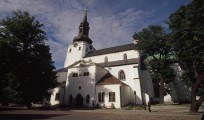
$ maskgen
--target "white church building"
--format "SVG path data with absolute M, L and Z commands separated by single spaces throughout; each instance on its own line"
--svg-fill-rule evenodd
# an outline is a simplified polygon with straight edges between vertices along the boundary
M 154 96 L 152 81 L 148 71 L 142 63 L 140 59 L 140 56 L 133 43 L 104 49 L 96 50 L 92 44 L 93 42 L 89 37 L 89 24 L 87 20 L 87 12 L 86 12 L 82 21 L 79 26 L 79 31 L 78 36 L 74 37 L 73 42 L 68 45 L 67 56 L 65 60 L 64 68 L 57 70 L 58 81 L 62 83 L 59 87 L 54 89 L 52 93 L 50 101 L 51 105 L 60 104 L 66 104 L 70 106 L 81 107 L 91 107 L 96 105 L 100 107 L 111 107 L 120 108 L 126 105 L 131 104 L 146 104 L 150 98 Z

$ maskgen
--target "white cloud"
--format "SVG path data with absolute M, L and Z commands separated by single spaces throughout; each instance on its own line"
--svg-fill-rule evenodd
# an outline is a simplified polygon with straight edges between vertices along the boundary
M 78 27 L 83 17 L 84 13 L 84 7 L 80 1 L 74 1 L 76 0 L 68 1 L 55 2 L 42 1 L 24 0 L 26 1 L 18 0 L 5 0 L 1 1 L 0 12 L 7 12 L 15 10 L 24 10 L 28 11 L 32 14 L 36 15 L 37 19 L 38 19 L 44 24 L 46 32 L 48 33 L 49 41 L 47 42 L 50 46 L 54 61 L 56 62 L 56 65 L 61 65 L 65 58 L 66 52 L 67 44 L 72 42 L 73 38 L 78 34 Z M 106 14 L 100 15 L 90 10 L 90 14 L 94 14 L 97 16 L 90 17 L 88 12 L 88 17 L 90 24 L 91 29 L 90 30 L 90 37 L 94 42 L 95 48 L 103 48 L 103 46 L 109 47 L 132 42 L 132 34 L 131 36 L 127 28 L 132 25 L 134 21 L 141 17 L 139 12 L 133 10 L 135 9 L 131 8 L 123 12 L 117 14 L 107 15 Z M 86 6 L 93 6 L 94 1 L 89 1 Z
M 117 2 L 117 6 L 111 6 L 107 1 L 95 0 L 1 0 L 0 3 L 0 18 L 4 17 L 14 10 L 18 10 L 29 11 L 31 14 L 36 16 L 36 19 L 43 23 L 45 27 L 44 28 L 48 35 L 49 41 L 46 43 L 49 44 L 53 55 L 53 59 L 57 68 L 63 67 L 64 60 L 65 60 L 67 45 L 72 42 L 74 37 L 78 35 L 78 27 L 83 17 L 85 8 L 88 8 L 88 20 L 90 24 L 90 37 L 93 41 L 93 44 L 97 50 L 105 47 L 103 46 L 109 47 L 118 45 L 127 44 L 132 42 L 132 36 L 134 32 L 149 24 L 146 19 L 152 19 L 153 16 L 151 11 L 149 13 L 144 10 L 136 10 L 134 4 L 139 1 L 131 1 L 133 5 L 128 5 L 133 6 L 122 10 L 120 9 L 115 10 L 114 7 L 121 6 L 125 6 L 126 1 Z M 167 4 L 162 4 L 162 9 Z M 158 17 L 154 19 L 159 19 Z
M 46 41 L 46 44 L 50 46 L 51 50 L 50 51 L 52 54 L 52 56 L 54 60 L 56 66 L 63 66 L 64 65 L 64 61 L 66 56 L 67 49 L 67 45 L 63 45 L 57 42 L 51 41 L 53 40 L 50 40 Z

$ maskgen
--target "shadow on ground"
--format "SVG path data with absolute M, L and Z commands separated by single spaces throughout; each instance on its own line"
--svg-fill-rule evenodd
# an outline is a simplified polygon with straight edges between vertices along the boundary
M 0 111 L 5 111 L 18 110 L 26 110 L 26 108 L 24 107 L 12 107 L 4 106 L 0 106 Z
M 26 120 L 41 119 L 51 119 L 52 117 L 65 116 L 62 114 L 58 114 L 60 115 L 56 114 L 52 115 L 48 114 L 0 114 L 0 120 Z M 68 115 L 70 114 L 65 114 Z

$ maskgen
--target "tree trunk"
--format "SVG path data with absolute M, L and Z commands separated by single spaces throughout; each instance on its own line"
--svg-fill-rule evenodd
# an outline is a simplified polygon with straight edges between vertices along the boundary
M 204 99 L 204 93 L 202 94 L 198 100 L 196 100 L 196 93 L 200 85 L 203 78 L 203 74 L 198 74 L 200 73 L 195 72 L 195 78 L 196 80 L 192 87 L 191 94 L 191 104 L 190 111 L 188 112 L 193 113 L 199 112 L 198 111 L 198 110 L 202 103 Z
M 164 80 L 161 74 L 159 72 L 160 84 L 160 105 L 164 105 Z
M 197 102 L 191 102 L 190 113 L 194 113 L 198 112 L 199 106 Z
M 190 113 L 194 113 L 198 112 L 199 108 L 203 102 L 204 100 L 204 93 L 203 93 L 198 100 L 194 101 L 191 101 L 191 104 Z M 193 97 L 194 98 L 192 95 L 191 99 Z M 195 96 L 196 98 L 196 95 Z

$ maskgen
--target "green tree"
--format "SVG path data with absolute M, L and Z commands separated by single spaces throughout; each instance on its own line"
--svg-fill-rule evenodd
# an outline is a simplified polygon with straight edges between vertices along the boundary
M 12 79 L 12 72 L 14 67 L 13 62 L 14 61 L 15 61 L 16 52 L 15 52 L 16 50 L 11 47 L 7 42 L 6 40 L 1 38 L 0 41 L 0 97 L 1 95 L 0 100 L 0 102 L 4 105 L 8 105 L 8 103 L 10 99 L 10 88 L 9 84 L 11 79 Z
M 26 104 L 29 109 L 31 106 L 31 102 L 39 101 L 49 94 L 48 90 L 55 87 L 57 85 L 55 68 L 53 64 L 54 63 L 51 58 L 51 54 L 49 51 L 49 46 L 45 45 L 45 40 L 47 40 L 46 33 L 42 29 L 43 25 L 27 12 L 16 11 L 18 12 L 13 12 L 13 15 L 5 18 L 0 21 L 0 47 L 1 56 L 6 56 L 2 59 L 0 66 L 0 70 L 2 70 L 7 67 L 9 67 L 2 73 L 5 79 L 0 82 L 5 82 L 3 88 L 8 88 L 9 93 L 13 96 L 13 100 L 14 100 L 20 103 Z M 5 49 L 6 53 L 3 52 Z
M 136 39 L 137 41 L 136 48 L 140 51 L 140 55 L 145 58 L 145 60 L 150 69 L 151 72 L 153 76 L 153 78 L 157 78 L 154 80 L 159 80 L 157 81 L 160 85 L 159 89 L 160 103 L 160 104 L 164 104 L 164 102 L 165 88 L 164 83 L 167 83 L 173 80 L 174 79 L 173 70 L 171 67 L 172 60 L 171 51 L 171 47 L 169 43 L 168 35 L 165 32 L 161 26 L 157 25 L 151 25 L 146 28 L 143 29 L 139 32 L 135 33 L 133 37 L 135 41 Z
M 204 17 L 204 1 L 202 0 L 193 0 L 193 1 L 184 6 L 182 6 L 172 14 L 169 17 L 168 23 L 170 28 L 172 31 L 173 47 L 177 57 L 180 65 L 182 68 L 184 72 L 184 77 L 186 82 L 188 83 L 192 83 L 191 86 L 192 86 L 191 91 L 191 105 L 190 112 L 197 112 L 200 106 L 204 100 L 204 84 L 203 86 L 204 80 L 204 48 L 204 23 L 203 25 Z M 196 96 L 196 95 L 199 90 L 200 94 L 200 97 L 197 101 Z

